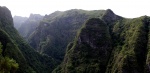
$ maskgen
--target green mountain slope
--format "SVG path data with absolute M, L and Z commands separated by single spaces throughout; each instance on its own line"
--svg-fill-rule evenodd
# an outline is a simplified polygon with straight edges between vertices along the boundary
M 107 63 L 109 59 L 110 54 L 112 49 L 111 40 L 109 32 L 109 29 L 106 23 L 98 18 L 94 18 L 87 20 L 87 21 L 78 34 L 73 43 L 68 46 L 66 54 L 63 62 L 61 66 L 57 68 L 59 69 L 55 71 L 57 72 L 55 73 L 104 73 L 106 69 Z
M 109 10 L 99 10 L 89 11 L 73 9 L 74 10 L 63 11 L 65 12 L 60 12 L 58 11 L 51 14 L 50 15 L 46 15 L 40 23 L 40 24 L 37 29 L 29 38 L 28 40 L 31 46 L 40 53 L 49 55 L 56 59 L 61 60 L 63 59 L 67 45 L 70 42 L 72 42 L 77 32 L 82 25 L 87 19 L 95 17 L 100 18 L 104 17 L 105 18 L 107 19 L 107 17 L 110 15 L 117 18 L 111 19 L 111 21 L 115 20 L 113 19 L 120 18 L 119 16 L 115 15 L 112 11 L 108 9 Z M 109 15 L 107 16 L 105 15 Z
M 149 73 L 150 71 L 149 64 L 149 31 L 150 17 L 144 16 L 142 17 L 130 19 L 122 18 L 112 21 L 110 21 L 114 19 L 109 17 L 109 21 L 107 17 L 102 17 L 101 23 L 99 23 L 99 27 L 93 25 L 97 23 L 90 23 L 92 24 L 88 29 L 88 22 L 89 22 L 94 19 L 92 19 L 88 20 L 80 31 L 76 38 L 75 38 L 74 42 L 69 44 L 63 61 L 60 66 L 59 66 L 52 72 L 55 73 Z M 95 22 L 101 21 L 97 19 Z M 100 33 L 102 32 L 106 34 L 104 34 Z
M 19 70 L 18 68 L 17 73 L 47 73 L 52 71 L 55 66 L 55 65 L 57 61 L 56 61 L 52 58 L 48 56 L 44 55 L 41 55 L 31 48 L 23 39 L 18 33 L 16 29 L 14 28 L 13 21 L 11 14 L 11 13 L 8 8 L 4 7 L 0 7 L 0 42 L 1 42 L 3 47 L 2 48 L 2 54 L 3 56 L 7 56 L 14 59 L 19 65 Z
M 12 24 L 11 16 L 6 15 L 2 14 L 1 16 L 6 18 L 1 18 L 1 23 L 0 27 L 1 27 L 0 33 L 2 33 L 0 40 L 3 46 L 2 56 L 7 56 L 16 60 L 19 65 L 18 73 L 22 71 L 25 73 L 33 71 L 39 73 L 47 73 L 53 71 L 53 73 L 150 73 L 150 32 L 149 33 L 150 26 L 150 17 L 146 16 L 130 19 L 121 17 L 113 13 L 110 9 L 106 10 L 99 10 L 89 11 L 73 9 L 73 10 L 64 11 L 64 12 L 57 11 L 49 15 L 44 16 L 43 20 L 39 22 L 38 26 L 33 33 L 30 33 L 28 39 L 29 44 L 34 48 L 32 48 L 19 36 L 17 32 L 14 28 Z M 61 63 L 57 68 L 56 66 L 61 62 Z M 10 50 L 9 48 L 15 48 Z M 1 13 L 4 11 L 3 9 Z
M 149 28 L 149 20 L 147 23 L 147 19 L 149 19 L 149 17 L 143 16 L 143 17 L 131 19 L 124 19 L 117 22 L 113 25 L 112 30 L 113 45 L 113 49 L 112 54 L 110 58 L 110 60 L 108 64 L 107 73 L 144 73 L 145 69 L 146 58 L 147 50 L 148 30 L 149 32 L 148 26 Z

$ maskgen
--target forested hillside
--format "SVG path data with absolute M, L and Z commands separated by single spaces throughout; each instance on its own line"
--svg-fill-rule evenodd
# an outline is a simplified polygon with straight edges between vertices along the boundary
M 13 21 L 11 14 L 11 13 L 8 8 L 4 7 L 0 7 L 0 41 L 3 47 L 2 48 L 2 55 L 5 59 L 5 57 L 10 57 L 8 58 L 15 60 L 17 64 L 18 62 L 19 67 L 16 72 L 19 73 L 47 73 L 52 71 L 55 66 L 57 62 L 57 60 L 56 62 L 53 58 L 49 57 L 51 56 L 41 55 L 31 48 L 23 39 L 18 33 L 16 29 L 14 28 Z M 6 73 L 8 70 L 9 72 L 10 67 L 6 65 L 6 68 L 2 66 L 0 66 L 1 67 L 0 69 L 7 69 L 3 72 Z M 6 63 L 10 64 L 12 63 L 7 62 L 7 60 L 10 60 L 6 58 Z M 3 65 L 2 62 L 0 65 Z M 2 56 L 1 59 L 3 59 Z
M 27 43 L 20 37 L 15 29 L 11 25 L 6 27 L 5 25 L 1 25 L 2 29 L 3 28 L 1 32 L 6 38 L 1 37 L 7 41 L 1 40 L 2 46 L 9 45 L 4 42 L 11 42 L 11 46 L 17 47 L 15 52 L 10 52 L 6 47 L 6 51 L 1 54 L 6 55 L 10 58 L 14 58 L 19 65 L 18 72 L 24 70 L 29 72 L 33 71 L 39 73 L 50 73 L 53 69 L 53 73 L 149 73 L 150 71 L 150 45 L 149 47 L 150 41 L 150 31 L 149 33 L 150 25 L 150 17 L 146 16 L 142 16 L 137 18 L 124 18 L 115 14 L 111 9 L 103 10 L 97 10 L 89 11 L 77 9 L 73 9 L 66 11 L 57 11 L 51 14 L 45 16 L 41 19 L 32 24 L 36 24 L 37 26 L 33 26 L 34 30 L 28 31 L 29 33 L 25 39 L 29 42 L 28 43 Z M 10 53 L 16 54 L 17 51 L 19 59 L 14 56 L 8 54 L 12 54 Z M 13 23 L 5 23 L 1 18 L 2 22 L 0 23 L 11 24 Z M 25 68 L 21 65 L 22 61 L 25 65 Z M 10 16 L 5 18 L 12 18 Z M 30 29 L 28 26 L 26 29 Z M 12 29 L 10 31 L 10 26 Z M 30 19 L 27 20 L 30 22 Z M 31 26 L 31 24 L 28 25 Z M 9 21 L 11 20 L 6 20 Z M 24 23 L 27 24 L 29 23 Z
M 73 43 L 69 44 L 63 61 L 61 65 L 56 68 L 53 72 L 54 73 L 148 73 L 150 72 L 149 63 L 149 33 L 150 17 L 144 16 L 142 16 L 142 17 L 130 19 L 122 18 L 113 22 L 108 22 L 108 21 L 104 19 L 100 20 L 96 19 L 91 19 L 86 22 L 77 35 Z M 89 28 L 89 24 L 91 25 Z
M 107 18 L 106 19 L 110 17 L 111 18 L 115 18 L 108 21 L 113 21 L 115 19 L 120 18 L 120 17 L 114 14 L 110 9 L 106 10 L 99 10 L 89 11 L 73 9 L 74 10 L 63 11 L 65 12 L 60 12 L 58 11 L 53 13 L 49 15 L 46 15 L 40 23 L 40 24 L 34 32 L 34 33 L 31 34 L 28 40 L 31 46 L 40 53 L 42 54 L 46 54 L 53 57 L 54 58 L 60 60 L 62 60 L 64 56 L 66 48 L 70 41 L 71 42 L 72 42 L 78 30 L 80 29 L 82 25 L 87 19 L 95 17 L 100 18 L 105 17 L 103 18 Z
M 99 19 L 100 18 L 94 18 L 87 20 L 87 21 L 83 26 L 82 28 L 78 33 L 74 41 L 74 42 L 69 44 L 67 50 L 64 60 L 62 64 L 63 65 L 57 68 L 61 70 L 56 70 L 56 73 L 89 73 L 105 73 L 106 68 L 112 48 L 111 38 L 109 33 L 109 29 L 107 25 L 104 21 Z

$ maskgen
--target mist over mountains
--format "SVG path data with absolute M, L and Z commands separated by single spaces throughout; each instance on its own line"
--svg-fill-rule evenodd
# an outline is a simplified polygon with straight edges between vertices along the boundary
M 0 53 L 0 59 L 1 57 L 0 66 L 0 72 L 20 73 L 150 73 L 149 63 L 150 64 L 150 32 L 149 33 L 150 25 L 150 16 L 142 16 L 138 18 L 133 18 L 131 19 L 125 18 L 114 13 L 111 9 L 103 10 L 95 10 L 89 11 L 78 9 L 74 9 L 61 12 L 62 11 L 57 11 L 51 14 L 43 16 L 39 14 L 32 14 L 28 17 L 15 16 L 12 18 L 10 10 L 6 7 L 0 7 L 0 38 L 1 46 L 2 53 Z M 12 58 L 15 63 L 10 63 Z M 5 60 L 7 56 L 9 59 Z

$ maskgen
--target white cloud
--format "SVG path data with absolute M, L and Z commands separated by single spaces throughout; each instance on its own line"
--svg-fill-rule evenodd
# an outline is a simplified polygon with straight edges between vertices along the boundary
M 74 8 L 80 9 L 91 10 L 108 9 L 108 8 L 111 9 L 117 14 L 122 16 L 131 18 L 132 17 L 138 17 L 144 15 L 149 15 L 150 17 L 150 5 L 148 0 L 0 0 L 0 5 L 8 7 L 11 11 L 13 15 L 28 16 L 31 14 L 29 13 L 43 14 L 41 15 L 49 14 L 53 12 L 58 10 L 62 11 L 72 9 L 76 9 Z

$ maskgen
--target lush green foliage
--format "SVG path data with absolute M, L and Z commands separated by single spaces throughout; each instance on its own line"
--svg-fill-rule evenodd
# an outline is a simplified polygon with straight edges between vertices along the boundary
M 57 62 L 57 61 L 49 56 L 45 55 L 41 55 L 28 45 L 18 33 L 16 29 L 14 28 L 13 24 L 13 20 L 10 12 L 7 8 L 3 7 L 0 7 L 0 35 L 1 33 L 0 38 L 0 42 L 1 42 L 3 46 L 2 55 L 5 56 L 10 57 L 8 58 L 13 58 L 19 65 L 19 70 L 18 68 L 17 73 L 47 73 L 51 72 L 54 68 Z M 10 61 L 13 62 L 15 61 Z M 7 61 L 7 58 L 6 59 Z
M 0 23 L 0 29 L 1 27 L 0 33 L 2 33 L 0 36 L 0 40 L 4 46 L 4 50 L 1 55 L 6 55 L 16 60 L 19 65 L 19 69 L 16 71 L 19 72 L 24 71 L 24 73 L 32 73 L 30 72 L 45 73 L 53 71 L 53 73 L 150 73 L 150 32 L 149 33 L 150 25 L 150 17 L 145 16 L 137 18 L 129 19 L 123 18 L 114 14 L 110 9 L 106 10 L 87 11 L 83 10 L 79 10 L 73 9 L 75 10 L 70 10 L 63 12 L 58 11 L 44 17 L 35 31 L 26 31 L 31 33 L 28 34 L 29 37 L 28 40 L 30 44 L 37 52 L 34 51 L 18 34 L 14 28 L 12 28 L 12 20 L 7 18 L 10 18 L 9 13 L 4 16 L 2 13 L 0 19 L 2 20 Z M 64 58 L 63 62 L 55 69 L 53 70 L 55 66 Z M 12 47 L 14 49 L 8 49 Z M 67 47 L 68 50 L 64 49 Z M 32 24 L 37 24 L 36 22 Z M 26 67 L 23 67 L 23 63 L 24 65 Z M 73 42 L 74 36 L 75 38 Z M 66 50 L 66 54 L 65 54 L 65 50 Z
M 105 10 L 101 10 L 89 11 L 73 9 L 74 10 L 69 10 L 64 12 L 60 12 L 58 11 L 53 13 L 49 15 L 46 15 L 40 23 L 40 24 L 37 29 L 34 33 L 32 33 L 28 40 L 31 46 L 36 49 L 39 53 L 44 54 L 46 54 L 53 57 L 54 58 L 60 60 L 62 60 L 64 56 L 66 48 L 69 43 L 69 42 L 73 41 L 74 38 L 78 30 L 79 29 L 80 29 L 83 23 L 89 18 L 96 17 L 101 18 L 104 13 L 106 12 Z
M 3 57 L 2 54 L 2 46 L 0 42 L 0 73 L 15 73 L 16 71 L 19 67 L 18 63 L 15 63 L 17 62 L 13 59 L 8 58 L 10 57 Z
M 111 47 L 112 49 L 111 42 L 111 38 L 110 38 L 108 26 L 107 27 L 106 23 L 98 18 L 94 18 L 87 20 L 87 21 L 80 31 L 76 38 L 74 43 L 73 44 L 71 48 L 71 43 L 68 47 L 68 51 L 66 53 L 66 57 L 65 55 L 64 62 L 63 61 L 62 66 L 59 67 L 53 72 L 60 73 L 58 72 L 63 73 L 104 73 L 106 69 L 107 63 L 110 55 Z
M 96 27 L 90 26 L 89 28 L 87 25 L 82 28 L 79 32 L 78 36 L 75 39 L 73 44 L 68 45 L 68 48 L 64 59 L 61 65 L 60 65 L 52 72 L 55 73 L 91 73 L 89 72 L 95 73 L 99 72 L 104 73 L 145 73 L 145 72 L 149 73 L 150 71 L 149 67 L 150 67 L 149 45 L 149 27 L 150 17 L 145 16 L 137 18 L 131 19 L 120 18 L 115 20 L 108 18 L 112 21 L 108 21 L 107 17 L 105 17 L 105 16 L 101 18 L 106 22 L 107 20 L 107 24 L 109 28 L 110 33 L 106 35 L 109 36 L 109 34 L 112 40 L 108 39 L 103 33 L 103 38 L 98 40 L 98 35 L 96 31 L 92 31 L 95 33 L 92 33 L 89 31 L 96 30 L 98 26 Z M 107 55 L 110 51 L 111 55 L 110 56 L 104 55 L 105 57 L 104 59 L 103 56 L 103 50 L 99 51 L 102 52 L 101 54 L 96 53 L 100 50 L 96 49 L 96 50 L 92 48 L 93 44 L 101 44 L 107 41 L 107 40 L 111 41 L 112 47 L 113 50 L 107 50 L 108 46 L 106 49 L 105 45 L 109 43 L 108 42 L 103 45 L 95 46 L 96 47 L 101 48 L 101 47 L 105 50 L 104 52 L 107 52 Z M 103 25 L 98 29 L 100 30 L 104 32 L 104 31 L 109 30 L 105 28 L 105 25 Z M 103 65 L 103 67 L 101 67 L 101 62 Z M 90 42 L 90 44 L 87 44 L 87 42 Z M 88 37 L 91 35 L 93 37 Z M 93 41 L 96 39 L 98 41 Z M 88 40 L 91 39 L 92 39 L 92 41 Z M 96 59 L 92 59 L 95 58 L 96 57 Z M 92 30 L 90 29 L 93 28 Z M 96 55 L 97 55 L 99 56 L 95 56 Z M 100 56 L 100 60 L 99 58 Z
M 128 19 L 124 19 L 115 23 L 112 28 L 112 36 L 114 44 L 114 49 L 112 53 L 112 55 L 110 61 L 108 65 L 107 73 L 124 73 L 122 72 L 132 73 L 136 72 L 140 73 L 144 73 L 145 63 L 146 59 L 147 47 L 147 43 L 148 27 L 147 22 L 145 20 L 146 17 L 139 17 L 141 18 Z

